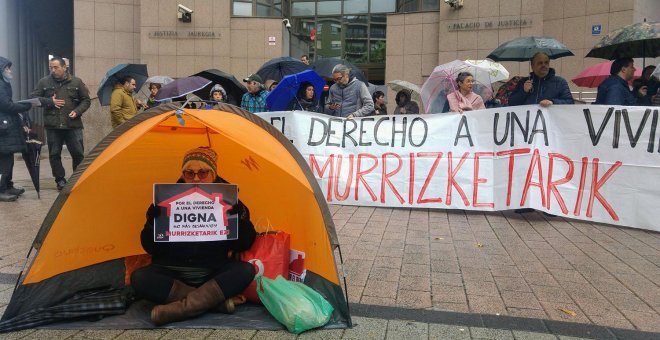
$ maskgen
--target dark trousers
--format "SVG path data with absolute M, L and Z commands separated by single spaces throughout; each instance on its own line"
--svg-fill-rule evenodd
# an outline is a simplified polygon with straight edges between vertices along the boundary
M 12 176 L 14 163 L 14 155 L 10 153 L 6 154 L 7 153 L 0 153 L 0 192 L 2 192 L 13 186 L 12 180 Z
M 191 282 L 185 279 L 181 273 L 168 267 L 152 264 L 134 271 L 131 276 L 131 285 L 134 289 L 137 296 L 159 304 L 165 303 L 172 287 L 175 279 L 183 282 L 193 287 L 197 287 L 209 280 L 214 279 L 221 289 L 225 297 L 228 298 L 238 295 L 251 283 L 255 275 L 255 271 L 253 265 L 249 263 L 240 261 L 229 261 L 220 268 L 214 271 L 209 271 L 208 275 L 196 282 Z
M 58 181 L 65 178 L 65 171 L 62 164 L 61 155 L 63 145 L 66 144 L 68 150 L 72 157 L 72 163 L 74 172 L 84 158 L 83 129 L 47 129 L 47 141 L 49 153 L 49 158 L 53 177 L 54 175 L 56 181 Z

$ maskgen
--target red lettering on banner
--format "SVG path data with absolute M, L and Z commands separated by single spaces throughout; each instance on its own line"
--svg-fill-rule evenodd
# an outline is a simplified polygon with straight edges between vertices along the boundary
M 349 197 L 352 183 L 353 171 L 354 155 L 350 154 L 349 157 L 349 164 L 348 177 L 346 181 L 346 187 L 343 194 L 340 195 L 338 187 L 340 181 L 339 179 L 341 175 L 342 167 L 342 159 L 343 159 L 342 155 L 337 155 L 337 171 L 335 172 L 334 187 L 334 193 L 337 200 L 342 201 L 346 200 Z
M 319 177 L 322 179 L 326 171 L 329 167 L 327 198 L 328 202 L 332 202 L 332 187 L 334 175 L 334 159 L 335 155 L 331 154 L 328 158 L 321 169 L 319 165 L 314 154 L 310 154 L 310 167 L 313 173 L 316 168 Z
M 581 173 L 579 185 L 577 192 L 577 196 L 575 205 L 574 210 L 574 216 L 580 216 L 581 206 L 585 184 L 586 178 L 586 174 L 588 163 L 588 157 L 582 157 L 581 162 Z
M 377 199 L 377 197 L 366 181 L 364 179 L 364 175 L 366 175 L 373 171 L 378 165 L 378 159 L 375 155 L 369 154 L 358 154 L 357 167 L 356 178 L 355 183 L 356 181 L 355 192 L 355 199 L 357 202 L 359 195 L 359 183 L 362 182 L 365 187 L 371 198 L 374 203 Z M 365 157 L 373 160 L 374 164 L 368 169 L 364 171 L 361 171 L 362 157 Z
M 398 191 L 392 183 L 389 178 L 391 177 L 400 171 L 403 165 L 403 161 L 401 156 L 395 153 L 388 152 L 382 155 L 382 167 L 381 192 L 380 200 L 383 204 L 385 201 L 385 184 L 387 184 L 393 192 L 398 199 L 402 205 L 405 201 Z M 387 156 L 392 156 L 396 158 L 398 162 L 397 168 L 391 172 L 387 172 Z
M 547 209 L 550 209 L 551 201 L 551 193 L 554 195 L 563 213 L 563 214 L 567 214 L 568 210 L 562 197 L 560 193 L 557 189 L 557 186 L 567 183 L 572 179 L 574 171 L 574 165 L 573 161 L 564 155 L 557 153 L 549 153 L 548 179 L 547 190 Z M 554 181 L 552 180 L 554 167 L 554 158 L 560 158 L 568 164 L 568 170 L 565 176 L 558 180 Z
M 421 189 L 420 193 L 417 199 L 417 204 L 426 203 L 441 203 L 442 201 L 441 197 L 433 198 L 423 198 L 423 197 L 434 174 L 439 164 L 443 154 L 442 152 L 421 152 L 417 153 L 417 157 L 436 157 L 435 161 L 434 161 Z M 414 177 L 410 177 L 413 179 L 414 181 Z
M 479 178 L 479 158 L 483 156 L 491 156 L 491 160 L 494 155 L 494 152 L 476 152 L 474 155 L 474 167 L 473 165 L 474 170 L 473 193 L 473 207 L 479 207 L 494 208 L 494 202 L 486 203 L 477 203 L 478 195 L 478 184 L 487 182 L 487 179 Z
M 415 178 L 415 154 L 411 152 L 409 155 L 409 178 L 408 180 L 409 184 L 408 199 L 408 203 L 411 205 L 413 202 Z
M 460 186 L 455 180 L 455 177 L 469 155 L 469 152 L 465 152 L 461 158 L 456 168 L 452 168 L 452 152 L 448 152 L 448 178 L 446 198 L 446 205 L 451 205 L 452 195 L 452 186 L 455 187 L 462 199 L 465 206 L 469 206 L 469 202 L 464 192 Z
M 520 206 L 524 206 L 528 191 L 531 186 L 537 186 L 540 190 L 540 195 L 542 202 L 542 206 L 546 207 L 546 202 L 544 189 L 543 184 L 543 173 L 540 159 L 540 155 L 538 149 L 534 149 L 534 150 L 526 178 L 520 203 Z M 537 168 L 539 182 L 532 182 L 532 173 L 534 170 L 534 168 Z
M 606 172 L 600 180 L 598 178 L 598 171 L 599 159 L 595 157 L 592 161 L 592 176 L 591 187 L 588 204 L 586 216 L 591 218 L 594 199 L 595 197 L 602 204 L 613 220 L 618 221 L 619 219 L 617 215 L 612 207 L 598 191 L 612 175 L 623 163 L 620 161 L 615 162 Z
M 514 159 L 515 155 L 528 154 L 531 149 L 527 148 L 520 148 L 522 149 L 517 149 L 502 151 L 496 153 L 497 156 L 509 156 L 508 171 L 507 196 L 506 194 L 506 206 L 509 207 L 510 205 L 512 189 L 512 183 L 514 167 Z

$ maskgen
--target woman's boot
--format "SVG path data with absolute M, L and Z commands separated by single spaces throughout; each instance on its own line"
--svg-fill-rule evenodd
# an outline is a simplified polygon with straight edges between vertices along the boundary
M 188 319 L 201 314 L 225 301 L 224 295 L 221 289 L 215 280 L 211 279 L 196 289 L 190 292 L 187 296 L 180 300 L 164 305 L 158 305 L 154 307 L 151 313 L 151 320 L 157 325 L 161 325 L 172 322 Z
M 173 302 L 178 301 L 182 299 L 195 289 L 194 287 L 186 285 L 186 284 L 178 280 L 174 280 L 173 285 L 165 302 L 167 304 Z

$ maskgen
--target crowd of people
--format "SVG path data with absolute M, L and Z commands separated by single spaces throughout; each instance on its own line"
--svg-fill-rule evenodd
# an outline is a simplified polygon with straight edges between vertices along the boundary
M 44 124 L 51 168 L 58 190 L 62 190 L 67 183 L 65 170 L 61 160 L 62 149 L 65 144 L 73 160 L 73 171 L 77 168 L 84 156 L 82 115 L 90 108 L 90 96 L 87 87 L 82 80 L 69 72 L 67 59 L 54 56 L 49 62 L 50 74 L 40 79 L 31 95 L 44 110 Z M 444 108 L 437 111 L 463 113 L 495 106 L 511 106 L 533 104 L 548 107 L 554 104 L 574 104 L 567 81 L 558 75 L 550 65 L 550 59 L 545 53 L 536 53 L 530 60 L 531 73 L 524 77 L 515 77 L 497 92 L 506 94 L 496 99 L 483 98 L 474 91 L 477 84 L 472 73 L 459 72 L 454 80 L 455 89 L 446 94 Z M 352 76 L 349 68 L 341 63 L 332 69 L 332 84 L 327 92 L 322 93 L 309 82 L 302 82 L 294 96 L 286 107 L 290 110 L 297 110 L 321 113 L 350 119 L 357 117 L 388 114 L 384 92 L 378 90 L 371 94 L 365 83 Z M 27 131 L 24 112 L 28 111 L 34 103 L 13 103 L 10 82 L 12 78 L 11 61 L 0 57 L 0 68 L 2 75 L 0 88 L 0 201 L 14 201 L 25 191 L 12 183 L 13 153 L 24 151 L 24 142 Z M 656 66 L 645 67 L 640 78 L 633 81 L 631 90 L 629 84 L 634 78 L 635 68 L 633 58 L 621 58 L 612 63 L 609 77 L 599 85 L 595 104 L 656 106 L 660 105 L 659 80 L 652 76 Z M 172 101 L 155 99 L 163 84 L 155 83 L 148 84 L 149 94 L 145 102 L 135 98 L 136 79 L 130 76 L 122 76 L 113 88 L 110 101 L 110 121 L 114 129 L 135 115 L 142 109 L 148 109 Z M 269 80 L 265 81 L 257 74 L 252 74 L 242 79 L 248 91 L 236 102 L 221 84 L 213 84 L 208 99 L 200 108 L 211 109 L 218 108 L 222 102 L 237 105 L 250 112 L 268 112 L 267 97 L 278 85 L 277 81 Z M 393 114 L 420 114 L 419 103 L 413 100 L 411 90 L 401 90 L 396 93 Z M 303 55 L 300 60 L 309 66 L 309 56 Z

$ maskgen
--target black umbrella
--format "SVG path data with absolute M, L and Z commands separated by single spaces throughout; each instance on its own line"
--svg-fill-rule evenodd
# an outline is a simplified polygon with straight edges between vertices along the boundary
M 363 71 L 353 64 L 342 59 L 334 58 L 323 58 L 315 61 L 311 66 L 316 73 L 329 80 L 332 80 L 332 71 L 335 66 L 339 64 L 342 64 L 346 66 L 350 69 L 350 77 L 354 77 L 362 81 L 366 84 L 368 83 Z
M 652 58 L 660 56 L 660 22 L 646 23 L 648 22 L 642 22 L 623 27 L 612 32 L 603 37 L 585 57 L 601 58 L 611 60 L 622 58 L 641 58 L 650 57 Z
M 486 57 L 496 61 L 529 61 L 536 53 L 541 52 L 545 54 L 551 59 L 555 59 L 567 56 L 575 55 L 564 45 L 555 39 L 548 37 L 522 37 L 503 43 Z
M 263 64 L 256 73 L 262 78 L 264 82 L 269 79 L 271 79 L 279 82 L 284 76 L 299 73 L 310 68 L 309 66 L 303 63 L 298 59 L 291 57 L 278 57 L 270 60 Z
M 211 84 L 211 81 L 205 78 L 198 76 L 192 76 L 188 77 L 182 78 L 177 79 L 170 83 L 161 87 L 154 99 L 161 101 L 163 100 L 177 98 L 201 89 L 210 84 Z
M 33 184 L 39 199 L 40 197 L 40 155 L 43 142 L 34 139 L 30 139 L 26 141 L 26 151 L 22 155 L 31 178 Z
M 132 76 L 136 81 L 136 89 L 141 88 L 148 78 L 147 64 L 119 64 L 109 70 L 101 81 L 97 93 L 101 106 L 109 105 L 112 92 L 114 87 L 120 80 L 122 78 L 126 76 Z
M 224 88 L 227 93 L 226 101 L 231 104 L 237 105 L 240 101 L 243 95 L 247 90 L 243 84 L 232 75 L 217 69 L 209 69 L 195 74 L 193 75 L 202 77 L 211 81 L 212 83 L 199 90 L 195 91 L 194 94 L 201 98 L 210 100 L 209 96 L 211 88 L 216 84 L 220 84 Z

